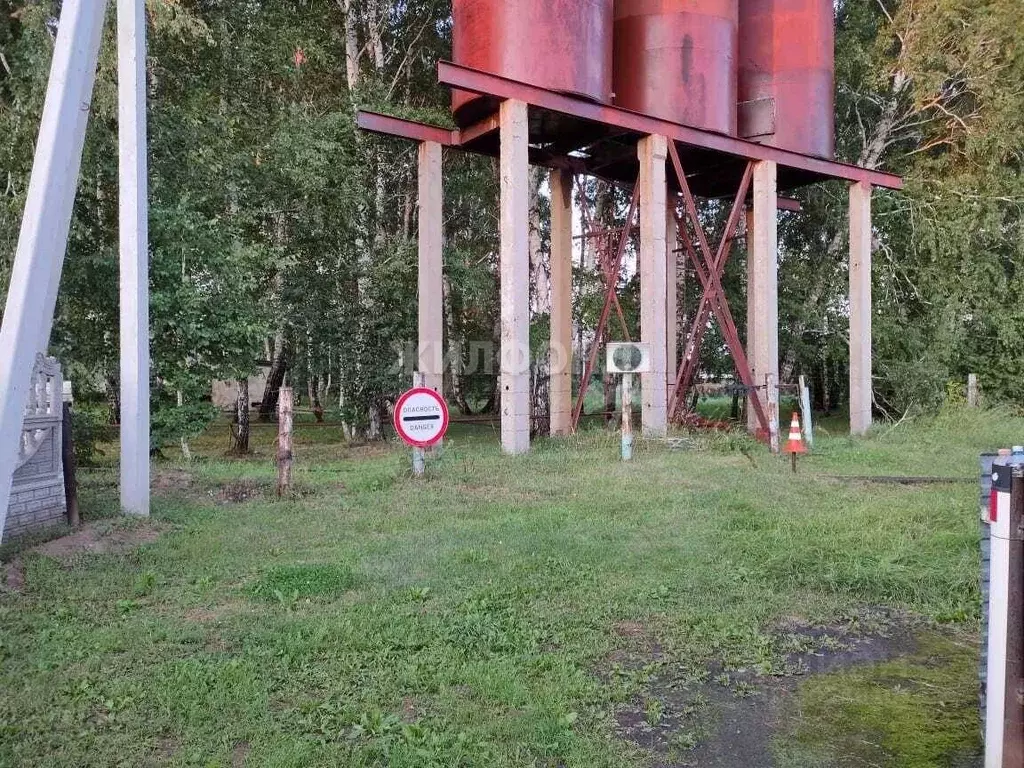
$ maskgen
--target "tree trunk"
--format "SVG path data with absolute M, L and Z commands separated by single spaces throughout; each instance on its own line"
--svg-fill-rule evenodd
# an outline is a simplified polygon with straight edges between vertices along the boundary
M 248 378 L 238 378 L 237 383 L 237 395 L 235 412 L 233 422 L 233 440 L 232 453 L 241 456 L 249 454 L 250 428 L 249 410 L 250 406 Z
M 307 392 L 309 399 L 310 406 L 314 414 L 317 423 L 324 423 L 324 410 L 320 399 L 319 378 L 316 374 L 309 373 L 307 383 Z
M 360 50 L 358 41 L 357 20 L 353 0 L 338 0 L 339 4 L 344 12 L 345 51 L 347 83 L 350 93 L 354 93 L 360 86 Z
M 550 436 L 550 400 L 549 391 L 550 377 L 548 367 L 548 358 L 542 355 L 537 358 L 532 368 L 532 406 L 531 411 L 532 419 L 531 436 Z
M 371 405 L 369 411 L 369 424 L 367 432 L 367 439 L 371 441 L 378 441 L 383 439 L 383 419 L 382 415 L 383 407 L 379 401 L 374 401 Z
M 120 423 L 120 386 L 118 376 L 112 372 L 105 377 L 105 392 L 108 405 L 108 423 L 111 425 L 116 425 Z
M 616 400 L 617 396 L 617 383 L 615 374 L 605 373 L 602 380 L 603 384 L 603 404 L 604 418 L 607 425 L 611 427 L 615 427 L 615 421 L 614 414 L 617 404 Z
M 288 367 L 287 350 L 283 332 L 279 330 L 275 337 L 273 355 L 263 398 L 259 410 L 259 422 L 270 422 L 277 409 L 279 393 L 284 382 Z
M 293 457 L 292 444 L 293 416 L 293 394 L 291 388 L 282 388 L 280 392 L 278 422 L 278 449 L 277 456 L 278 478 L 277 494 L 279 497 L 291 489 L 291 484 Z

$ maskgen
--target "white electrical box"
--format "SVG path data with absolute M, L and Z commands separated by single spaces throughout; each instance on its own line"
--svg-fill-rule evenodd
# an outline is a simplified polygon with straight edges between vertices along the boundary
M 651 372 L 651 350 L 649 344 L 637 342 L 623 342 L 619 343 L 609 343 L 606 350 L 607 358 L 606 366 L 609 373 L 625 374 L 646 373 Z

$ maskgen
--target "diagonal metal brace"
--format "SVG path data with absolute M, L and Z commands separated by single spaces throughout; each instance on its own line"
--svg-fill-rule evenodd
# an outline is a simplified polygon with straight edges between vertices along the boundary
M 686 177 L 675 143 L 669 142 L 669 154 L 683 195 L 686 211 L 695 232 L 699 248 L 695 250 L 687 239 L 686 244 L 698 278 L 704 290 L 705 306 L 709 304 L 718 322 L 737 369 L 741 381 L 751 392 L 751 402 L 759 422 L 766 433 L 770 431 L 769 420 L 754 381 L 753 374 L 725 296 L 721 280 L 721 271 L 725 262 L 713 256 L 705 233 L 700 223 L 696 203 Z M 731 239 L 730 235 L 738 220 L 738 208 L 735 203 L 730 217 L 731 229 L 727 229 L 719 248 L 719 256 L 723 256 Z M 677 388 L 674 405 L 677 409 L 681 401 Z M 744 176 L 748 184 L 752 169 L 749 165 Z M 682 376 L 677 375 L 677 385 Z M 680 374 L 686 373 L 681 367 Z

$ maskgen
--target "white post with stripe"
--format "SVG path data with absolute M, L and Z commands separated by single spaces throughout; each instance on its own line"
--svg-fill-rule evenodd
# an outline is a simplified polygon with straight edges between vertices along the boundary
M 1024 764 L 1024 708 L 1020 702 L 1024 648 L 1022 621 L 1022 605 L 1024 550 L 1021 509 L 1024 501 L 1024 468 L 998 463 L 993 466 L 991 500 L 988 522 L 991 534 L 991 557 L 989 603 L 988 660 L 986 687 L 985 768 L 1018 768 Z

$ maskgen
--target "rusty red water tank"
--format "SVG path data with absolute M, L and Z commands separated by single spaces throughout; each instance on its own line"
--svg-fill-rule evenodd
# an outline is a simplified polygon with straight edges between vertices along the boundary
M 738 0 L 615 0 L 614 85 L 616 106 L 696 127 L 733 135 L 736 131 L 737 96 Z
M 613 0 L 453 0 L 453 61 L 458 64 L 550 89 L 608 103 L 612 94 L 612 64 Z M 456 122 L 463 126 L 480 119 L 494 109 L 494 103 L 469 93 L 454 91 L 453 106 Z
M 783 148 L 829 159 L 834 157 L 834 33 L 833 0 L 739 0 L 739 134 Z

